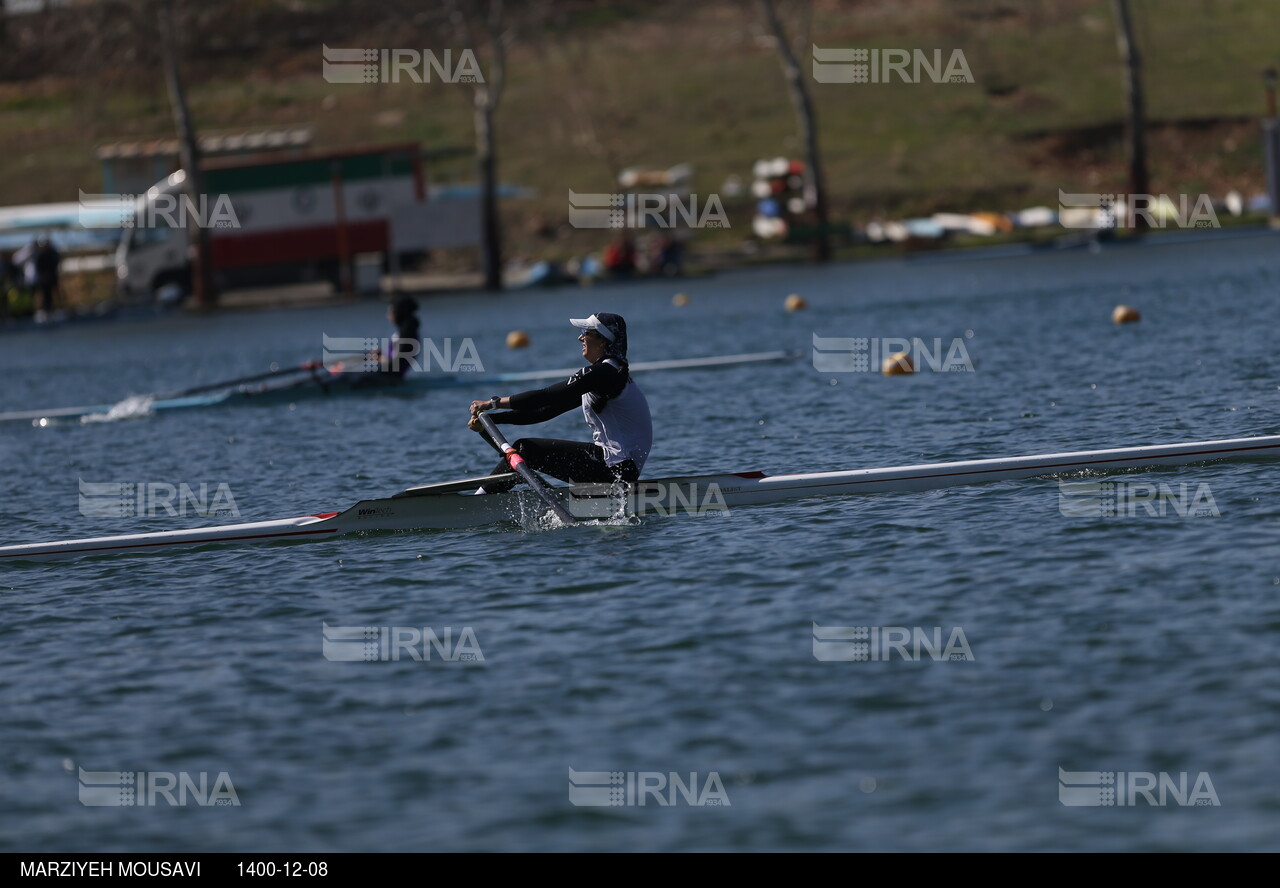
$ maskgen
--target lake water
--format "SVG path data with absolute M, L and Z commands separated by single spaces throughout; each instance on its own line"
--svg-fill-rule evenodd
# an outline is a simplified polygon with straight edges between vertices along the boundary
M 505 526 L 0 568 L 6 615 L 0 633 L 0 746 L 4 763 L 0 850 L 268 851 L 591 850 L 1277 850 L 1280 831 L 1280 470 L 1240 462 L 1126 475 L 1117 480 L 1197 497 L 1204 513 L 1064 517 L 1055 478 L 929 492 L 825 499 L 540 533 Z M 632 361 L 790 348 L 802 355 L 794 363 L 638 376 L 654 412 L 657 440 L 646 476 L 722 471 L 816 471 L 1278 433 L 1280 362 L 1275 344 L 1280 268 L 1276 234 L 1003 257 L 998 254 L 753 270 L 679 282 L 423 299 L 424 334 L 473 341 L 487 373 L 572 366 L 579 357 L 570 317 L 614 310 L 629 319 Z M 198 525 L 201 517 L 91 518 L 79 514 L 79 480 L 226 487 L 243 522 L 328 511 L 412 485 L 487 472 L 495 458 L 464 425 L 469 400 L 508 392 L 459 390 L 414 397 L 349 398 L 187 412 L 92 425 L 0 426 L 0 542 L 5 544 Z M 0 336 L 0 411 L 103 401 L 249 374 L 319 356 L 322 336 L 385 336 L 382 306 L 369 304 L 100 325 Z M 973 369 L 899 377 L 814 370 L 813 335 L 959 342 Z M 338 663 L 322 655 L 322 624 L 470 634 L 481 659 L 410 658 Z M 815 657 L 814 624 L 962 639 L 971 659 L 889 656 L 862 662 Z M 238 806 L 139 793 L 133 806 L 84 806 L 78 769 L 207 779 L 206 801 L 224 771 Z M 1113 773 L 1123 805 L 1062 804 L 1060 771 Z M 1101 800 L 1102 776 L 1067 774 L 1065 797 Z M 580 415 L 567 415 L 534 433 L 586 439 Z M 621 772 L 619 805 L 593 806 L 608 778 L 569 772 Z M 1119 302 L 1141 309 L 1140 324 L 1110 323 Z M 507 331 L 528 330 L 529 349 L 505 349 Z M 791 292 L 808 299 L 807 311 L 782 310 Z M 1164 776 L 1165 794 L 1131 792 Z

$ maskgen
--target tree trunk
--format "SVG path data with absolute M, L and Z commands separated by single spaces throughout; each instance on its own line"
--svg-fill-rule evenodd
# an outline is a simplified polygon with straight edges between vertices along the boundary
M 203 309 L 215 307 L 217 300 L 217 293 L 213 281 L 209 232 L 203 218 L 207 213 L 194 213 L 193 209 L 201 206 L 201 196 L 205 194 L 200 148 L 178 63 L 176 49 L 177 34 L 173 19 L 173 0 L 161 0 L 159 9 L 160 19 L 160 42 L 167 86 L 179 143 L 180 162 L 186 176 L 185 187 L 190 203 L 186 209 L 192 293 L 196 305 Z
M 503 32 L 504 16 L 502 0 L 488 0 L 487 9 L 483 10 L 483 29 L 492 54 L 490 68 L 473 87 L 473 115 L 476 143 L 477 172 L 481 191 L 482 260 L 485 288 L 494 291 L 502 290 L 502 244 L 497 192 L 498 185 L 494 118 L 501 99 L 505 75 L 505 44 L 509 36 Z M 462 41 L 469 46 L 477 46 L 467 11 L 458 0 L 452 0 L 448 7 Z M 477 0 L 469 10 L 479 12 L 482 6 Z
M 758 0 L 768 28 L 773 36 L 797 119 L 798 133 L 805 152 L 805 202 L 812 208 L 817 230 L 813 241 L 814 259 L 820 263 L 831 259 L 829 223 L 826 190 L 818 142 L 816 116 L 806 83 L 803 70 L 800 66 L 776 11 L 773 0 Z
M 493 122 L 493 108 L 487 97 L 487 90 L 482 88 L 477 94 L 474 113 L 476 136 L 478 174 L 481 188 L 481 213 L 483 268 L 486 289 L 497 291 L 502 289 L 501 233 L 497 199 L 496 149 Z
M 1129 175 L 1128 190 L 1130 195 L 1150 195 L 1150 183 L 1146 157 L 1144 97 L 1141 76 L 1141 58 L 1133 32 L 1128 0 L 1112 0 L 1113 11 L 1117 25 L 1117 45 L 1125 71 L 1126 127 L 1126 150 Z M 1131 222 L 1134 228 L 1149 228 L 1146 216 L 1136 216 Z

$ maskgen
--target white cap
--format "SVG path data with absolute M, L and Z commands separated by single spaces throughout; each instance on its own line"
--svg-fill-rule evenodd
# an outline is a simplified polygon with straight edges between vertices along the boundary
M 594 314 L 588 318 L 582 319 L 577 319 L 571 318 L 570 323 L 575 326 L 583 329 L 590 330 L 597 333 L 610 342 L 614 341 L 615 337 L 612 331 Z

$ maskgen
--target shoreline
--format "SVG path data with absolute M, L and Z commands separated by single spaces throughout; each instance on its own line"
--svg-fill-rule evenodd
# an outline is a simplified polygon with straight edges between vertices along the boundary
M 772 268 L 816 268 L 817 263 L 785 253 L 747 255 L 738 250 L 691 254 L 692 272 L 681 275 L 598 279 L 588 282 L 563 282 L 545 286 L 508 287 L 496 292 L 482 288 L 483 272 L 417 272 L 385 277 L 379 293 L 340 294 L 327 281 L 230 290 L 221 294 L 217 307 L 207 310 L 188 306 L 128 305 L 105 302 L 83 308 L 52 322 L 37 323 L 33 318 L 0 318 L 0 334 L 47 331 L 103 323 L 129 323 L 176 316 L 329 307 L 361 303 L 382 303 L 397 295 L 409 295 L 419 299 L 465 295 L 490 296 L 666 283 L 678 291 L 684 283 L 722 274 Z M 1280 229 L 1267 223 L 1233 225 L 1214 229 L 1167 229 L 1100 239 L 1095 232 L 1064 233 L 1048 240 L 1033 240 L 914 249 L 900 244 L 891 245 L 892 254 L 868 255 L 867 246 L 837 250 L 830 266 L 902 263 L 913 265 L 990 260 L 1060 254 L 1067 251 L 1097 254 L 1119 249 L 1171 247 L 1253 238 L 1280 237 Z

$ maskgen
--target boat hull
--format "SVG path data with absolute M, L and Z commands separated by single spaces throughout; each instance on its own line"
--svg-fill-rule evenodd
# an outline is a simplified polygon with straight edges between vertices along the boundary
M 733 508 L 815 497 L 922 491 L 948 487 L 1069 474 L 1111 472 L 1236 460 L 1280 459 L 1280 436 L 1261 437 L 962 461 L 834 472 L 774 475 L 753 472 L 643 480 L 633 485 L 573 485 L 555 488 L 569 512 L 578 520 L 613 520 L 657 515 L 721 513 Z M 445 493 L 421 495 L 414 488 L 390 497 L 362 501 L 343 511 L 270 521 L 183 530 L 0 547 L 0 562 L 134 553 L 222 543 L 328 539 L 346 534 L 375 531 L 450 530 L 504 523 L 551 526 L 545 505 L 527 489 L 479 495 L 459 488 L 462 483 L 445 485 Z

